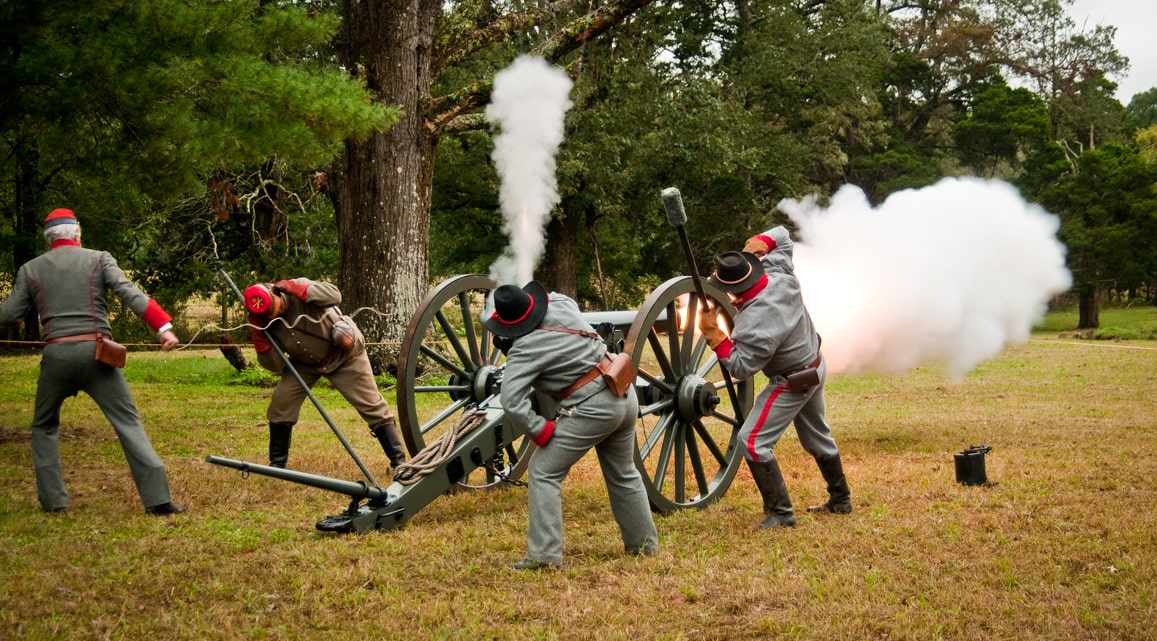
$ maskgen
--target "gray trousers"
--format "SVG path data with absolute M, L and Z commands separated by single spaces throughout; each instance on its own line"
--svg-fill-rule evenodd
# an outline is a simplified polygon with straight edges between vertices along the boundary
M 59 454 L 60 409 L 65 399 L 82 391 L 92 398 L 112 425 L 129 464 L 131 473 L 144 506 L 149 507 L 170 502 L 170 491 L 164 464 L 154 449 L 140 421 L 133 398 L 121 370 L 94 361 L 95 341 L 78 341 L 47 344 L 43 351 L 31 431 L 31 447 L 36 476 L 38 498 L 43 509 L 48 510 L 68 506 L 69 496 L 63 479 Z
M 526 559 L 550 563 L 561 562 L 563 554 L 563 517 L 561 499 L 561 484 L 573 466 L 591 449 L 595 449 L 607 489 L 613 514 L 619 527 L 625 550 L 640 550 L 649 543 L 657 546 L 658 538 L 643 480 L 634 465 L 635 431 L 639 405 L 633 389 L 626 398 L 616 398 L 605 388 L 579 404 L 565 410 L 556 421 L 554 435 L 548 443 L 534 452 L 528 468 L 529 519 Z
M 782 377 L 776 377 L 757 395 L 752 409 L 739 433 L 740 442 L 746 459 L 752 461 L 767 461 L 773 459 L 773 449 L 793 420 L 802 447 L 815 458 L 825 458 L 838 455 L 838 449 L 825 418 L 826 408 L 823 390 L 823 384 L 826 378 L 826 361 L 821 361 L 819 368 L 820 384 L 802 394 L 791 391 Z
M 325 374 L 316 367 L 295 362 L 294 367 L 306 385 L 311 388 L 324 375 L 330 382 L 357 411 L 370 427 L 376 427 L 394 415 L 383 397 L 373 376 L 372 366 L 364 349 L 360 354 L 350 359 L 331 372 Z M 307 392 L 287 370 L 274 389 L 267 412 L 267 418 L 270 423 L 281 423 L 296 424 L 302 404 L 307 397 Z

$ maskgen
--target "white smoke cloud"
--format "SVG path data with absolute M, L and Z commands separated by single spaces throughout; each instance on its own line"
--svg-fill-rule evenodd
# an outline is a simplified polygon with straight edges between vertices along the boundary
M 778 203 L 799 227 L 800 241 L 795 247 L 795 262 L 805 301 L 823 339 L 823 349 L 830 373 L 898 373 L 925 364 L 937 364 L 952 375 L 962 375 L 981 361 L 997 355 L 1006 344 L 1027 341 L 1033 324 L 1045 313 L 1049 299 L 1070 287 L 1072 278 L 1065 266 L 1065 249 L 1056 236 L 1060 221 L 1038 206 L 1025 201 L 1013 186 L 1000 181 L 950 177 L 924 189 L 899 191 L 873 210 L 860 188 L 846 185 L 834 195 L 828 208 L 819 207 L 814 197 Z
M 491 276 L 500 284 L 514 283 L 521 286 L 530 280 L 546 246 L 544 230 L 552 209 L 560 201 L 556 190 L 555 155 L 564 137 L 564 116 L 572 104 L 568 97 L 573 83 L 564 71 L 540 58 L 523 55 L 495 76 L 490 103 L 484 112 L 487 120 L 502 131 L 495 139 L 492 156 L 501 179 L 500 204 L 510 245 L 491 267 Z

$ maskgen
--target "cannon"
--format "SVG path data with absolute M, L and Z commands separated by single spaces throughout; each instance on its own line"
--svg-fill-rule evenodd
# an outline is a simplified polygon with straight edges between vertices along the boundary
M 504 360 L 479 318 L 489 295 L 499 284 L 488 275 L 468 274 L 447 278 L 429 292 L 408 322 L 398 357 L 396 407 L 400 428 L 413 465 L 421 462 L 421 475 L 406 479 L 406 465 L 387 488 L 363 481 L 355 482 L 210 456 L 210 463 L 303 484 L 346 495 L 352 500 L 344 511 L 316 523 L 322 531 L 357 532 L 398 527 L 439 496 L 452 492 L 491 490 L 519 485 L 537 446 L 506 423 L 499 399 Z M 672 277 L 654 290 L 637 310 L 586 312 L 583 316 L 615 352 L 628 352 L 638 369 L 635 385 L 640 402 L 635 465 L 643 476 L 652 510 L 661 513 L 708 506 L 722 498 L 743 461 L 736 436 L 753 402 L 752 381 L 733 381 L 697 329 L 696 318 L 707 299 L 721 318 L 721 326 L 730 326 L 735 310 L 725 294 L 701 281 L 683 231 L 682 205 L 672 208 L 669 190 L 664 191 L 669 220 L 678 228 L 693 275 Z M 542 394 L 535 399 L 540 414 L 551 416 L 553 400 Z

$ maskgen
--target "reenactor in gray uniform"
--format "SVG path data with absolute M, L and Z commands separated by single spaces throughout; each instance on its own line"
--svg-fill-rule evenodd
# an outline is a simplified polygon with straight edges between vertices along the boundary
M 702 314 L 698 325 L 709 344 L 733 376 L 744 380 L 762 371 L 770 382 L 759 394 L 738 435 L 752 476 L 763 498 L 765 517 L 759 528 L 794 526 L 796 522 L 785 482 L 772 449 L 793 421 L 802 447 L 814 457 L 827 484 L 830 499 L 822 505 L 807 508 L 811 511 L 847 514 L 852 512 L 850 492 L 842 467 L 839 451 L 825 417 L 826 408 L 823 391 L 826 369 L 820 350 L 821 340 L 806 309 L 792 259 L 793 245 L 787 230 L 782 225 L 748 239 L 743 252 L 728 252 L 715 257 L 716 270 L 708 281 L 730 295 L 738 310 L 729 338 L 718 328 L 716 314 Z
M 538 447 L 528 465 L 529 519 L 526 556 L 509 567 L 517 569 L 536 569 L 560 566 L 563 556 L 563 519 L 560 487 L 572 466 L 593 448 L 597 456 L 627 554 L 650 555 L 658 551 L 658 537 L 642 477 L 634 466 L 635 430 L 639 407 L 633 384 L 621 398 L 611 392 L 596 368 L 606 354 L 606 344 L 582 317 L 576 302 L 562 294 L 548 293 L 541 283 L 532 280 L 525 288 L 505 284 L 494 291 L 494 313 L 483 321 L 507 356 L 501 387 L 501 401 L 508 421 L 526 432 Z M 557 417 L 547 418 L 537 414 L 532 399 L 533 389 L 558 399 Z
M 31 446 L 40 504 L 46 512 L 65 512 L 70 499 L 63 478 L 59 454 L 60 410 L 65 399 L 83 391 L 93 399 L 113 427 L 127 459 L 138 492 L 147 514 L 165 515 L 183 512 L 186 508 L 172 501 L 165 466 L 152 446 L 137 413 L 135 402 L 120 369 L 96 360 L 97 342 L 111 338 L 105 297 L 110 289 L 124 304 L 158 333 L 163 351 L 170 351 L 180 342 L 171 329 L 171 316 L 127 278 L 109 253 L 80 247 L 80 225 L 71 209 L 56 209 L 45 218 L 44 236 L 51 250 L 19 267 L 11 294 L 0 308 L 0 324 L 18 324 L 29 310 L 36 309 L 47 341 L 43 351 L 31 429 Z
M 333 284 L 298 278 L 270 284 L 258 284 L 248 287 L 244 293 L 252 337 L 259 364 L 276 375 L 285 373 L 285 364 L 273 349 L 262 329 L 271 333 L 309 389 L 324 375 L 358 412 L 380 444 L 391 464 L 395 467 L 407 459 L 394 415 L 376 384 L 362 334 L 350 317 L 343 315 L 338 308 L 342 300 L 340 290 Z M 270 433 L 269 448 L 270 466 L 284 468 L 287 463 L 292 433 L 308 391 L 292 376 L 282 376 L 274 390 L 267 411 Z

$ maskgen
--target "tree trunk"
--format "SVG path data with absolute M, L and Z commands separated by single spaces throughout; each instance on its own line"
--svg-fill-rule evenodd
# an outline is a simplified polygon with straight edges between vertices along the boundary
M 338 226 L 339 250 L 339 285 L 343 293 L 343 309 L 349 313 L 365 306 L 379 313 L 361 312 L 355 318 L 370 345 L 370 357 L 378 373 L 394 365 L 407 322 L 428 290 L 428 241 L 433 170 L 434 136 L 425 129 L 421 97 L 429 95 L 434 24 L 441 4 L 435 0 L 387 0 L 383 2 L 348 0 L 343 1 L 343 29 L 339 45 L 344 65 L 356 75 L 363 75 L 370 89 L 384 104 L 401 106 L 406 115 L 386 132 L 377 132 L 365 141 L 348 141 L 336 172 L 332 194 Z
M 273 244 L 277 244 L 286 242 L 288 219 L 283 210 L 284 197 L 279 186 L 280 180 L 273 162 L 269 161 L 262 165 L 260 176 L 262 183 L 259 187 L 263 193 L 254 202 L 254 230 L 260 240 Z M 284 275 L 289 279 L 297 275 Z
M 222 354 L 231 365 L 238 371 L 242 371 L 252 366 L 241 349 L 226 333 L 222 333 L 217 336 L 217 341 L 220 346 L 219 348 Z
M 1097 297 L 1098 286 L 1094 283 L 1089 283 L 1081 285 L 1078 296 L 1079 316 L 1077 329 L 1095 329 L 1099 327 L 1099 305 Z
M 538 270 L 539 278 L 550 290 L 559 292 L 577 300 L 577 272 L 579 237 L 580 226 L 584 216 L 581 210 L 571 211 L 563 202 L 564 213 L 561 218 L 553 217 L 546 228 L 547 241 L 542 263 Z
M 12 253 L 14 273 L 25 263 L 36 257 L 35 239 L 37 235 L 41 215 L 39 211 L 42 205 L 43 189 L 40 179 L 38 150 L 20 142 L 14 151 L 17 161 L 15 186 L 14 221 L 14 241 L 12 247 Z M 4 328 L 3 338 L 11 340 L 39 341 L 41 337 L 38 313 L 34 305 L 26 315 L 21 326 Z

